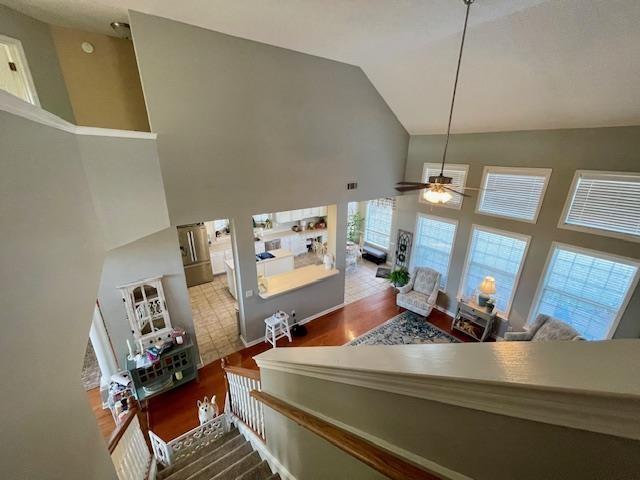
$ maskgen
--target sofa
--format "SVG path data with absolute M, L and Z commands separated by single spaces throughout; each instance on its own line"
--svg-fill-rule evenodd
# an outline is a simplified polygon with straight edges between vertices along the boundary
M 417 267 L 410 275 L 410 281 L 404 286 L 399 288 L 399 292 L 396 298 L 397 305 L 418 314 L 426 317 L 430 314 L 436 302 L 439 290 L 440 278 L 440 273 L 432 269 L 424 267 Z
M 504 341 L 530 341 L 534 342 L 547 341 L 567 341 L 586 340 L 573 327 L 562 321 L 544 314 L 539 314 L 533 322 L 527 326 L 525 331 L 519 332 L 505 332 Z

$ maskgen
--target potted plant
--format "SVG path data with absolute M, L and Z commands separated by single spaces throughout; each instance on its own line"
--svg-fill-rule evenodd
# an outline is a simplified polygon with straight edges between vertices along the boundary
M 390 272 L 388 279 L 389 281 L 396 289 L 406 285 L 410 281 L 410 276 L 408 270 L 404 267 L 400 267 Z
M 361 216 L 360 212 L 357 212 L 350 216 L 347 227 L 347 236 L 348 240 L 358 245 L 360 238 L 360 234 L 362 226 L 365 218 Z

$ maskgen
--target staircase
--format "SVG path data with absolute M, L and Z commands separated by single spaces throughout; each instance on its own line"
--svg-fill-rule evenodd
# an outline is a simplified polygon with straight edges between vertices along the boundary
M 189 455 L 159 471 L 156 478 L 160 480 L 279 480 L 281 476 L 272 473 L 268 463 L 260 458 L 258 454 L 236 428 L 232 429 L 205 447 L 198 449 L 197 454 Z

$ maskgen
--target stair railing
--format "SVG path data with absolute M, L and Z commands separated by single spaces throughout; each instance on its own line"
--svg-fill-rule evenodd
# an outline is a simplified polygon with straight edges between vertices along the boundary
M 230 425 L 227 415 L 223 413 L 214 418 L 167 442 L 151 431 L 149 431 L 149 435 L 154 456 L 157 461 L 166 467 L 170 465 L 192 456 L 197 455 L 200 450 L 216 440 L 230 430 Z
M 151 453 L 145 439 L 138 416 L 139 410 L 136 404 L 131 402 L 129 406 L 128 414 L 116 428 L 110 438 L 108 444 L 108 448 L 119 480 L 143 480 L 147 478 L 148 472 L 151 465 Z
M 263 410 L 263 405 L 249 394 L 253 391 L 261 391 L 260 372 L 255 370 L 231 366 L 227 365 L 225 359 L 222 359 L 222 365 L 227 385 L 227 396 L 225 404 L 225 411 L 231 414 L 241 421 L 259 437 L 263 440 L 265 439 Z
M 393 480 L 442 480 L 441 476 L 429 472 L 397 455 L 378 446 L 363 438 L 324 420 L 265 392 L 253 391 L 251 394 L 252 398 L 288 418 L 297 424 L 317 435 L 338 448 L 389 478 Z

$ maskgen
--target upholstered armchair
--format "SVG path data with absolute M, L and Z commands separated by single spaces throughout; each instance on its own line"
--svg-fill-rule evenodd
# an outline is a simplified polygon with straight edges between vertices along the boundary
M 505 332 L 504 341 L 531 341 L 535 342 L 544 341 L 569 340 L 584 340 L 576 330 L 566 323 L 544 314 L 539 314 L 533 322 L 522 332 Z
M 398 306 L 403 307 L 420 315 L 424 316 L 428 316 L 431 312 L 436 302 L 439 289 L 440 277 L 440 273 L 432 269 L 424 267 L 418 267 L 410 274 L 410 279 L 408 284 L 399 288 L 396 301 Z

